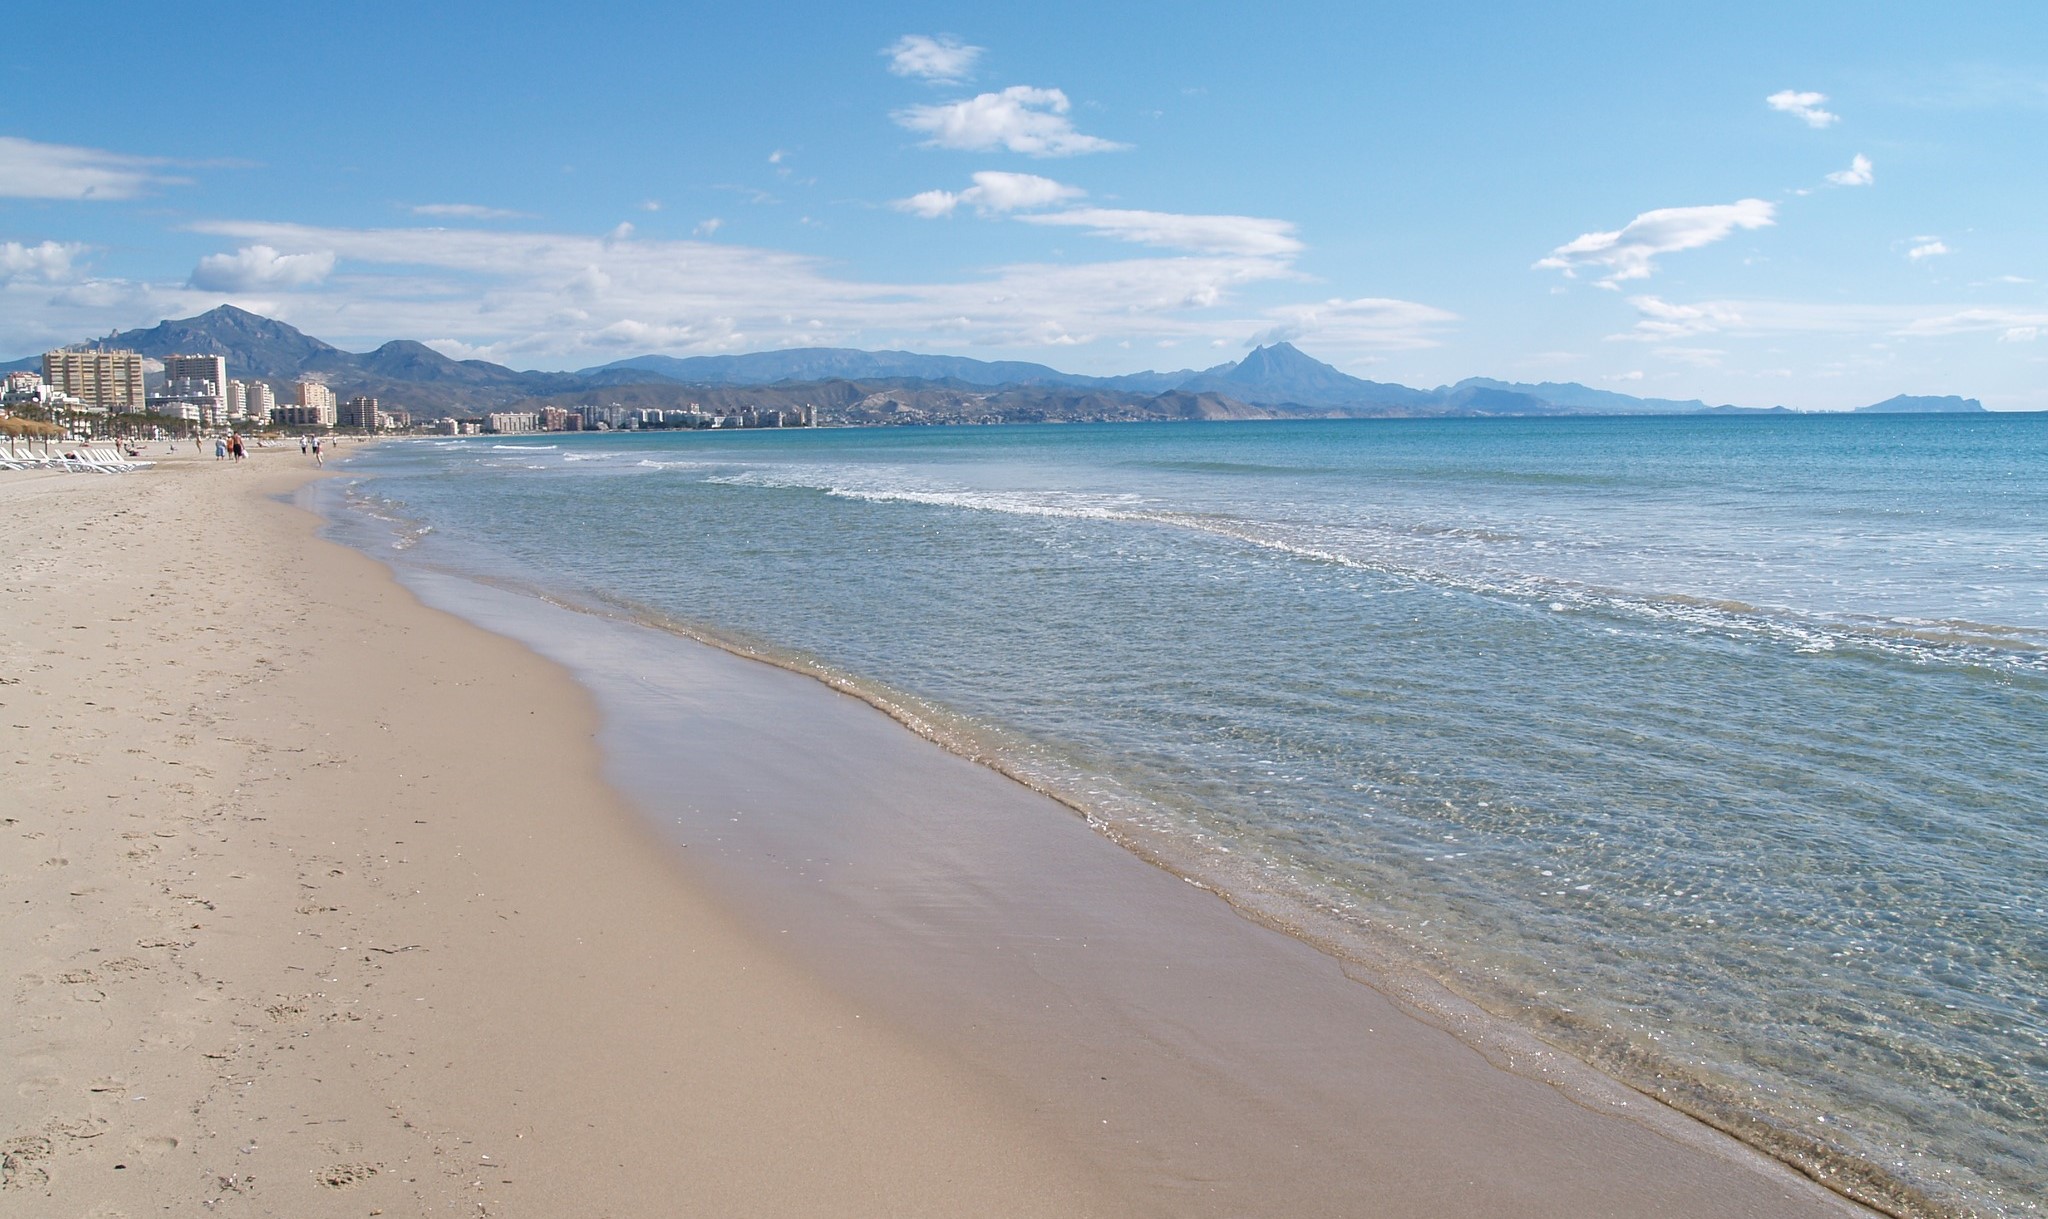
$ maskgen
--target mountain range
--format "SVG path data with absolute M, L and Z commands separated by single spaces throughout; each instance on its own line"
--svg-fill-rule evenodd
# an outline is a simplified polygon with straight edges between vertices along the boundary
M 131 350 L 155 359 L 174 354 L 219 354 L 228 358 L 231 375 L 279 385 L 305 377 L 323 380 L 341 397 L 367 394 L 414 411 L 462 414 L 552 404 L 668 407 L 766 401 L 819 404 L 828 419 L 845 422 L 967 422 L 1119 419 L 1737 413 L 1754 409 L 1685 400 L 1643 398 L 1572 383 L 1517 383 L 1477 377 L 1428 390 L 1352 377 L 1284 342 L 1257 347 L 1242 359 L 1203 369 L 1096 377 L 1060 371 L 1042 364 L 894 351 L 812 348 L 684 358 L 647 354 L 573 372 L 521 371 L 483 360 L 455 360 L 415 340 L 394 340 L 368 353 L 350 353 L 285 324 L 224 304 L 198 316 L 106 336 L 92 345 Z M 1873 413 L 1982 411 L 1975 399 L 1899 396 L 1860 410 Z M 38 356 L 0 365 L 0 371 L 40 368 Z

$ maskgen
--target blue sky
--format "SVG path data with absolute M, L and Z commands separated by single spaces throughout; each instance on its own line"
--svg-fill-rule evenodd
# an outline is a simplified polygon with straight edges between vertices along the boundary
M 656 5 L 363 5 L 311 15 L 254 5 L 97 5 L 100 50 L 76 67 L 52 55 L 0 100 L 0 357 L 233 302 L 356 350 L 399 336 L 520 367 L 574 368 L 647 352 L 696 354 L 804 345 L 887 347 L 1035 361 L 1095 373 L 1211 366 L 1278 338 L 1360 376 L 1427 386 L 1479 375 L 1758 405 L 1838 410 L 1901 392 L 1975 395 L 1994 408 L 2048 409 L 2048 9 L 2038 3 L 1540 4 L 1077 5 Z M 81 39 L 75 12 L 44 4 L 11 19 L 17 47 L 62 48 Z

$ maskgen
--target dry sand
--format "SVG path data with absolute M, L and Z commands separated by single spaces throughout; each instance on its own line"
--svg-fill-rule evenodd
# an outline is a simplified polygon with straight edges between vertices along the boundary
M 1150 1214 L 1846 1216 L 1856 1209 L 1702 1128 L 1639 1119 L 1507 1069 L 1344 977 L 1333 962 L 1124 853 L 1048 802 L 803 679 L 678 640 L 637 696 L 702 706 L 693 749 L 669 748 L 668 795 L 629 810 L 599 778 L 597 710 L 566 672 L 516 644 L 421 605 L 373 560 L 313 538 L 313 518 L 274 500 L 310 474 L 296 452 L 261 451 L 243 468 L 186 458 L 134 476 L 0 476 L 0 504 L 23 539 L 0 580 L 0 800 L 0 939 L 12 998 L 0 1102 L 5 1214 L 919 1215 Z M 761 834 L 690 863 L 652 830 L 687 804 L 747 810 Z M 576 634 L 644 662 L 643 637 Z M 823 851 L 836 861 L 832 885 L 789 863 Z M 804 766 L 791 767 L 770 726 L 808 740 Z
M 314 519 L 272 499 L 309 476 L 296 451 L 263 450 L 242 467 L 184 458 L 129 476 L 0 474 L 0 503 L 12 536 L 0 594 L 0 940 L 9 1008 L 0 1036 L 0 1212 L 10 1216 L 219 1215 L 921 1215 L 1113 1213 L 1094 1174 L 956 1065 L 912 1045 L 766 950 L 678 879 L 596 774 L 590 702 L 562 672 L 512 644 L 419 606 L 372 560 L 313 538 Z

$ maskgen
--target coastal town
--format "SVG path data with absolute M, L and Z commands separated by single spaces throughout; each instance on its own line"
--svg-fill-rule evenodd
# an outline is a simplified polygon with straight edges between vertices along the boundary
M 13 423 L 6 432 L 78 439 L 152 439 L 233 432 L 466 435 L 676 429 L 751 429 L 819 426 L 817 406 L 704 408 L 693 402 L 674 409 L 607 404 L 522 410 L 441 408 L 429 415 L 364 394 L 342 397 L 318 376 L 299 377 L 282 390 L 265 379 L 234 377 L 227 356 L 218 354 L 172 354 L 157 360 L 127 349 L 78 346 L 44 352 L 40 372 L 24 368 L 6 373 L 0 393 L 0 419 Z

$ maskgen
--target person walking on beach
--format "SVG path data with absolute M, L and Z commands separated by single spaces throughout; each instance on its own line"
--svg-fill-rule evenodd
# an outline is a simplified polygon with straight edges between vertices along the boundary
M 300 438 L 302 456 L 308 454 L 308 439 L 303 433 Z
M 215 456 L 217 461 L 225 459 L 228 454 L 227 442 L 225 438 L 217 436 L 215 438 Z
M 317 466 L 324 466 L 322 455 L 322 437 L 316 435 L 311 438 L 311 453 Z
M 230 436 L 230 450 L 232 458 L 236 463 L 240 463 L 245 458 L 245 448 L 243 440 L 238 433 Z

